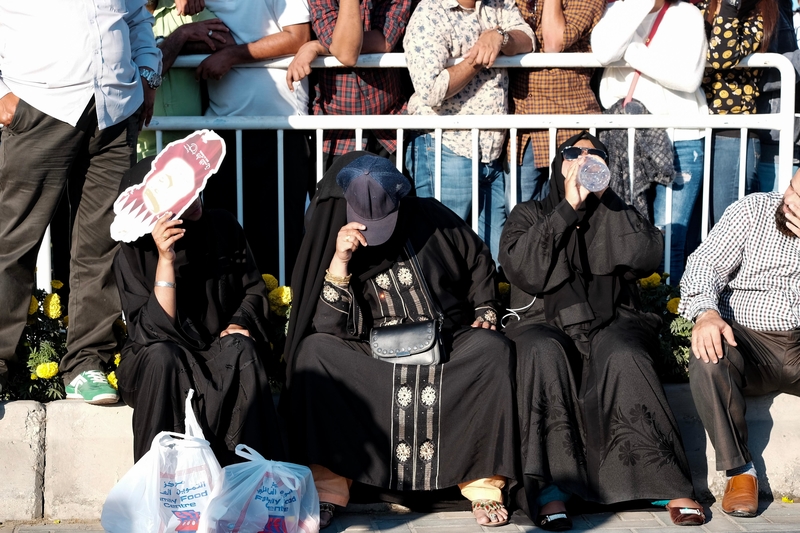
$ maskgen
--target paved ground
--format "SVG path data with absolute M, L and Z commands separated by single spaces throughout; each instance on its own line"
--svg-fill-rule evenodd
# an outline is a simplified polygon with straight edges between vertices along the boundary
M 481 533 L 522 532 L 539 531 L 527 517 L 518 513 L 514 515 L 512 523 L 500 528 L 488 528 L 477 526 L 469 511 L 422 514 L 407 512 L 345 513 L 338 515 L 333 525 L 323 533 L 358 532 L 395 533 Z M 800 532 L 800 504 L 763 503 L 758 517 L 747 519 L 741 519 L 727 516 L 715 505 L 706 509 L 707 522 L 703 527 L 682 530 L 686 532 Z M 574 517 L 574 531 L 599 531 L 603 533 L 676 533 L 676 527 L 671 525 L 666 511 L 625 511 L 627 512 L 585 514 Z M 98 523 L 56 523 L 50 522 L 0 524 L 0 533 L 76 533 L 88 531 L 103 531 Z

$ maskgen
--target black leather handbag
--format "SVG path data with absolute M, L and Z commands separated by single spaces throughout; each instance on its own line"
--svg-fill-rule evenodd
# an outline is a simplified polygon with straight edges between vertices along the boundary
M 411 365 L 422 365 L 426 366 L 439 364 L 442 359 L 442 345 L 440 337 L 440 331 L 444 317 L 433 299 L 413 248 L 408 242 L 406 247 L 425 294 L 432 307 L 431 311 L 437 315 L 435 319 L 418 322 L 371 328 L 369 340 L 373 357 L 391 363 Z

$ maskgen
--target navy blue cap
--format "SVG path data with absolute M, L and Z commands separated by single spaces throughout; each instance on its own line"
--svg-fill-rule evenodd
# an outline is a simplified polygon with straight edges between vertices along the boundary
M 337 184 L 341 187 L 347 202 L 347 222 L 358 222 L 367 227 L 361 231 L 370 246 L 382 244 L 390 238 L 396 225 L 400 200 L 411 191 L 410 181 L 398 171 L 392 162 L 385 158 L 368 154 L 356 159 L 344 167 L 336 177 Z

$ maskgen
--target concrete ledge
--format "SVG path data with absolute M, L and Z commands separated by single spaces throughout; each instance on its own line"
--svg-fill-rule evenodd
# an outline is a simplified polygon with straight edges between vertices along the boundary
M 132 415 L 133 410 L 121 403 L 110 406 L 92 406 L 82 401 L 65 400 L 47 403 L 46 466 L 44 484 L 44 518 L 95 520 L 99 518 L 103 504 L 109 491 L 133 464 Z
M 0 523 L 4 520 L 28 520 L 42 517 L 43 490 L 45 431 L 45 423 L 46 413 L 43 405 L 34 401 L 0 402 Z
M 26 520 L 42 518 L 97 520 L 108 492 L 132 465 L 131 409 L 121 404 L 110 406 L 92 406 L 80 401 L 60 401 L 47 404 L 20 401 L 0 404 L 0 520 Z M 800 398 L 783 394 L 748 399 L 749 443 L 759 475 L 761 499 L 779 499 L 783 496 L 800 498 Z M 687 385 L 665 385 L 667 396 L 680 426 L 698 497 L 705 502 L 720 498 L 724 487 L 724 477 L 716 472 L 713 448 L 701 423 Z
M 779 500 L 784 496 L 800 498 L 800 397 L 783 393 L 747 398 L 748 443 L 759 478 L 759 492 L 762 499 Z M 688 384 L 675 385 L 665 385 L 667 396 L 680 427 L 686 452 L 690 463 L 696 496 L 702 501 L 720 500 L 726 483 L 724 473 L 716 471 L 716 462 L 714 449 L 700 420 Z

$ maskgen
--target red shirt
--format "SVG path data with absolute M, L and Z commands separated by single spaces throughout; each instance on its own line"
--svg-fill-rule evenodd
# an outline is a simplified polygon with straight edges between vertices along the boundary
M 318 115 L 358 115 L 403 114 L 407 103 L 401 89 L 400 72 L 396 69 L 351 69 L 333 68 L 320 70 L 313 103 L 313 114 Z M 381 32 L 392 50 L 401 42 L 411 11 L 412 0 L 361 0 L 361 14 L 364 32 L 376 30 Z M 334 0 L 309 0 L 313 29 L 322 45 L 329 49 L 338 15 L 338 2 Z M 338 155 L 362 148 L 356 148 L 353 130 L 327 130 L 325 134 L 323 152 Z M 375 130 L 374 134 L 381 144 L 391 153 L 396 152 L 396 130 Z

